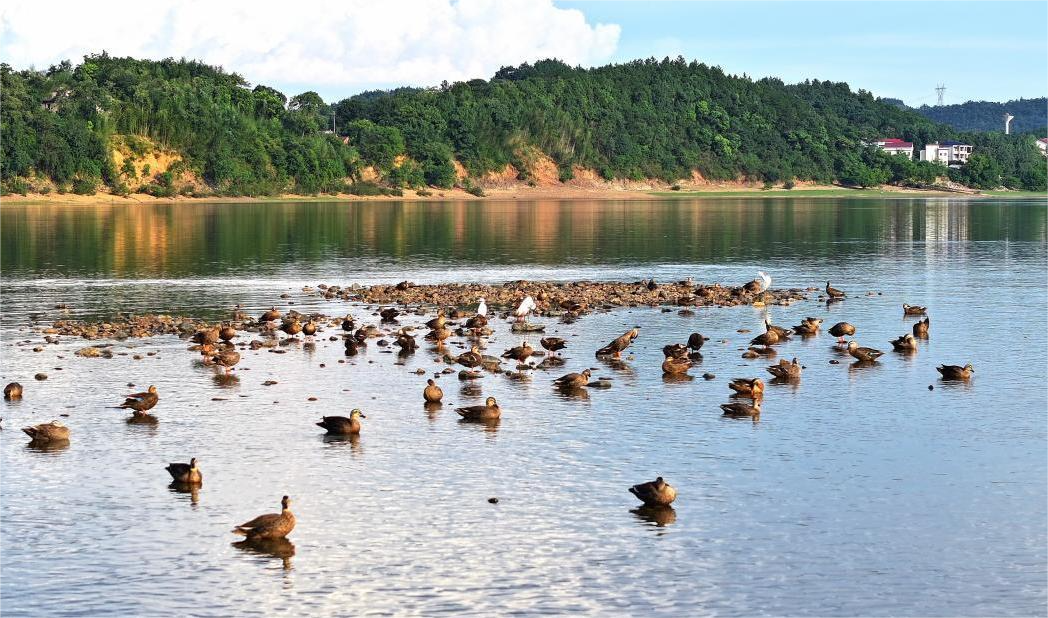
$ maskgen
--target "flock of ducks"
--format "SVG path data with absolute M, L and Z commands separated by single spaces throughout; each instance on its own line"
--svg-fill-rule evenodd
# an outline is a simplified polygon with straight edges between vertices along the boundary
M 241 359 L 232 342 L 238 332 L 229 324 L 196 332 L 191 338 L 205 363 L 221 367 L 228 373 Z M 283 539 L 295 528 L 296 520 L 290 509 L 291 499 L 286 495 L 281 498 L 281 512 L 262 515 L 232 528 L 235 534 L 247 537 L 247 543 Z M 760 377 L 733 378 L 728 384 L 732 401 L 719 405 L 724 417 L 759 419 L 766 386 Z M 809 316 L 790 329 L 765 321 L 765 332 L 753 338 L 744 358 L 775 356 L 774 348 L 795 336 L 810 337 L 819 334 L 823 320 Z M 665 344 L 662 371 L 667 379 L 684 376 L 702 357 L 701 350 L 708 337 L 693 332 L 684 343 Z M 635 485 L 628 489 L 657 520 L 664 519 L 678 492 L 660 476 L 656 480 Z M 301 333 L 310 338 L 318 331 L 313 319 L 303 324 L 298 315 L 284 317 L 275 307 L 260 315 L 257 322 L 263 332 L 281 331 L 291 338 Z M 857 328 L 848 322 L 838 322 L 827 330 L 842 348 L 860 364 L 876 364 L 884 352 L 844 339 L 855 336 Z M 926 307 L 903 304 L 903 316 L 922 317 L 909 332 L 890 342 L 895 352 L 908 353 L 916 352 L 918 339 L 928 339 L 930 323 Z M 157 422 L 151 413 L 161 399 L 155 386 L 149 386 L 146 391 L 127 395 L 123 403 L 114 407 L 132 411 L 128 422 Z M 478 345 L 472 345 L 470 350 L 456 356 L 446 356 L 444 361 L 465 367 L 458 378 L 470 380 L 500 361 L 482 354 Z M 353 409 L 348 416 L 325 416 L 315 424 L 333 436 L 358 436 L 365 416 L 360 409 Z M 68 443 L 71 430 L 58 421 L 22 428 L 35 445 Z M 500 420 L 502 411 L 495 397 L 487 397 L 483 404 L 455 408 L 464 421 L 490 423 Z M 195 457 L 187 463 L 170 463 L 166 468 L 176 487 L 199 487 L 204 479 Z M 588 368 L 553 379 L 554 388 L 569 392 L 609 385 L 604 380 L 591 381 L 593 369 Z M 595 352 L 597 359 L 618 360 L 640 335 L 640 326 L 633 327 Z M 352 316 L 335 322 L 345 331 L 346 355 L 351 355 L 374 334 L 373 327 L 356 328 Z M 492 332 L 488 325 L 488 310 L 485 299 L 480 297 L 477 312 L 464 320 L 458 332 L 478 338 Z M 803 367 L 795 357 L 766 367 L 774 383 L 800 381 Z M 444 311 L 438 311 L 437 316 L 425 323 L 430 330 L 425 337 L 439 345 L 453 334 Z M 508 315 L 514 319 L 514 331 L 532 332 L 525 319 L 535 308 L 535 301 L 528 295 Z M 552 367 L 564 363 L 559 354 L 568 344 L 560 337 L 543 337 L 539 343 L 547 352 L 545 363 Z M 525 337 L 520 345 L 506 349 L 500 357 L 525 365 L 536 352 Z M 942 365 L 936 367 L 943 380 L 969 380 L 975 370 L 970 362 L 964 366 Z M 435 380 L 428 378 L 421 394 L 426 405 L 440 404 L 445 394 Z M 401 328 L 394 343 L 407 355 L 418 347 L 413 335 Z M 745 285 L 748 291 L 768 290 L 772 279 L 761 271 L 755 280 Z M 4 388 L 5 400 L 21 399 L 24 388 L 14 381 Z M 847 295 L 827 282 L 825 292 L 829 302 L 840 302 Z M 378 312 L 384 322 L 394 322 L 401 312 L 392 306 Z M 238 306 L 235 317 L 241 318 Z

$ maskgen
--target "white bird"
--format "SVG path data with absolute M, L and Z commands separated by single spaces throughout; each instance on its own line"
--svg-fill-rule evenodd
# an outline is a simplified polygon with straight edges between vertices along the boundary
M 514 314 L 517 318 L 517 321 L 522 321 L 536 306 L 532 297 L 528 294 L 522 301 L 518 307 L 514 310 Z
M 487 312 L 487 308 L 486 301 L 484 297 L 479 297 L 479 304 L 476 313 L 480 316 L 486 316 Z
M 772 280 L 770 276 L 763 271 L 758 271 L 758 276 L 761 281 L 762 285 L 760 292 L 764 292 L 770 288 Z

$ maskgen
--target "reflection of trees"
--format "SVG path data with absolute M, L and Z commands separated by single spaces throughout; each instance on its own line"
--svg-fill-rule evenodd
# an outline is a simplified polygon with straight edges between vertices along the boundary
M 1004 205 L 987 201 L 930 200 L 725 199 L 618 202 L 614 201 L 464 202 L 428 203 L 414 202 L 120 205 L 87 207 L 67 205 L 3 206 L 0 256 L 8 272 L 31 271 L 36 274 L 99 274 L 176 277 L 223 274 L 215 269 L 237 269 L 352 257 L 399 258 L 411 256 L 440 261 L 468 261 L 497 264 L 515 263 L 709 261 L 758 258 L 773 253 L 794 252 L 831 257 L 872 250 L 900 251 L 891 245 L 910 241 L 981 240 L 1045 241 L 1044 204 Z

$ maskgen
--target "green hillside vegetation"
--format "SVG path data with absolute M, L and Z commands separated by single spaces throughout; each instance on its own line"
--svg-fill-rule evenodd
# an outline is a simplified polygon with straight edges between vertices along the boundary
M 1045 137 L 1044 129 L 1048 123 L 1048 98 L 1042 98 L 1012 100 L 1004 103 L 981 101 L 970 101 L 960 104 L 937 106 L 923 105 L 915 110 L 935 122 L 948 125 L 960 131 L 974 131 L 997 132 L 1003 131 L 1003 116 L 1006 112 L 1014 116 L 1010 129 L 1016 133 L 1033 132 L 1040 133 L 1039 137 Z
M 923 185 L 943 174 L 943 167 L 892 158 L 861 144 L 886 135 L 918 142 L 963 139 L 977 146 L 970 170 L 950 171 L 951 178 L 977 186 L 1045 189 L 1045 165 L 1030 135 L 964 134 L 840 83 L 812 81 L 790 86 L 776 79 L 754 80 L 684 59 L 646 60 L 591 69 L 573 68 L 554 60 L 503 68 L 490 80 L 473 80 L 427 89 L 408 88 L 359 94 L 329 106 L 313 91 L 289 97 L 264 85 L 251 86 L 243 77 L 190 60 L 147 61 L 101 55 L 88 56 L 75 68 L 68 61 L 40 72 L 0 66 L 2 81 L 0 174 L 6 191 L 25 192 L 43 178 L 62 190 L 89 194 L 103 185 L 122 195 L 133 187 L 159 196 L 177 193 L 233 195 L 317 194 L 326 192 L 395 193 L 402 187 L 448 187 L 458 184 L 479 194 L 482 175 L 514 166 L 521 181 L 529 181 L 537 160 L 549 157 L 565 182 L 583 168 L 607 179 L 688 179 L 694 170 L 707 179 L 785 183 L 795 179 L 869 187 L 884 183 Z M 181 155 L 171 169 L 155 170 L 133 161 L 140 140 Z M 467 169 L 471 177 L 458 181 L 454 162 Z M 339 135 L 325 133 L 333 111 Z

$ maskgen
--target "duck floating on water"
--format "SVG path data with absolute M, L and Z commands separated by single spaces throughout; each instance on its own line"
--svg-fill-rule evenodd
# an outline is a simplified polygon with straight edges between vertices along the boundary
M 21 384 L 17 382 L 12 382 L 4 387 L 4 400 L 16 400 L 22 398 L 23 388 Z
M 818 318 L 810 317 L 805 317 L 799 325 L 793 327 L 793 332 L 804 337 L 817 335 L 820 329 L 823 320 Z
M 907 333 L 891 341 L 891 345 L 893 346 L 893 350 L 899 352 L 916 352 L 918 347 L 916 338 L 911 334 Z
M 947 380 L 968 380 L 974 372 L 974 366 L 968 362 L 965 366 L 943 365 L 938 366 L 936 369 L 941 375 L 942 379 Z
M 912 328 L 912 332 L 915 337 L 922 339 L 927 339 L 929 335 L 930 321 L 930 317 L 925 317 L 924 319 L 915 323 Z
M 735 402 L 720 404 L 722 411 L 722 416 L 739 418 L 744 417 L 751 417 L 755 418 L 760 416 L 761 410 L 761 399 L 754 399 L 752 404 L 740 402 Z
M 677 496 L 677 490 L 659 476 L 653 481 L 637 484 L 629 488 L 629 492 L 643 502 L 645 506 L 653 507 L 662 506 L 667 506 L 674 502 Z
M 291 499 L 285 495 L 281 501 L 281 512 L 277 514 L 264 514 L 237 526 L 231 531 L 235 534 L 246 536 L 249 541 L 254 540 L 280 539 L 285 537 L 295 528 L 296 520 L 290 509 Z
M 856 341 L 853 340 L 848 342 L 847 349 L 848 353 L 859 361 L 872 363 L 876 361 L 879 357 L 883 355 L 883 352 L 879 350 L 867 347 L 860 347 Z
M 202 481 L 202 475 L 198 467 L 196 458 L 194 457 L 187 463 L 171 463 L 165 468 L 172 477 L 174 482 L 184 484 L 200 484 Z
M 433 379 L 427 379 L 427 385 L 423 391 L 424 400 L 428 403 L 438 403 L 442 400 L 443 392 Z
M 323 416 L 321 421 L 315 424 L 325 429 L 329 435 L 355 435 L 360 433 L 361 427 L 360 418 L 368 418 L 358 409 L 353 409 L 349 417 L 337 416 Z
M 904 303 L 903 306 L 902 304 L 904 316 L 917 316 L 926 314 L 926 307 L 922 306 L 912 306 Z
M 802 368 L 797 358 L 793 358 L 791 363 L 782 358 L 778 364 L 767 367 L 768 372 L 773 375 L 776 380 L 787 381 L 795 381 L 800 379 L 802 372 Z
M 734 378 L 728 385 L 730 389 L 740 396 L 748 397 L 752 399 L 759 399 L 763 397 L 764 389 L 764 382 L 759 378 Z
M 553 381 L 554 385 L 563 389 L 574 389 L 586 387 L 589 383 L 592 373 L 592 369 L 586 369 L 581 372 L 567 374 L 558 378 Z
M 488 397 L 483 405 L 469 406 L 457 408 L 456 411 L 464 420 L 483 421 L 496 420 L 500 418 L 501 410 L 495 398 L 493 397 Z
M 31 438 L 31 443 L 40 444 L 54 443 L 68 441 L 70 434 L 70 429 L 55 419 L 50 422 L 22 428 L 22 431 Z

